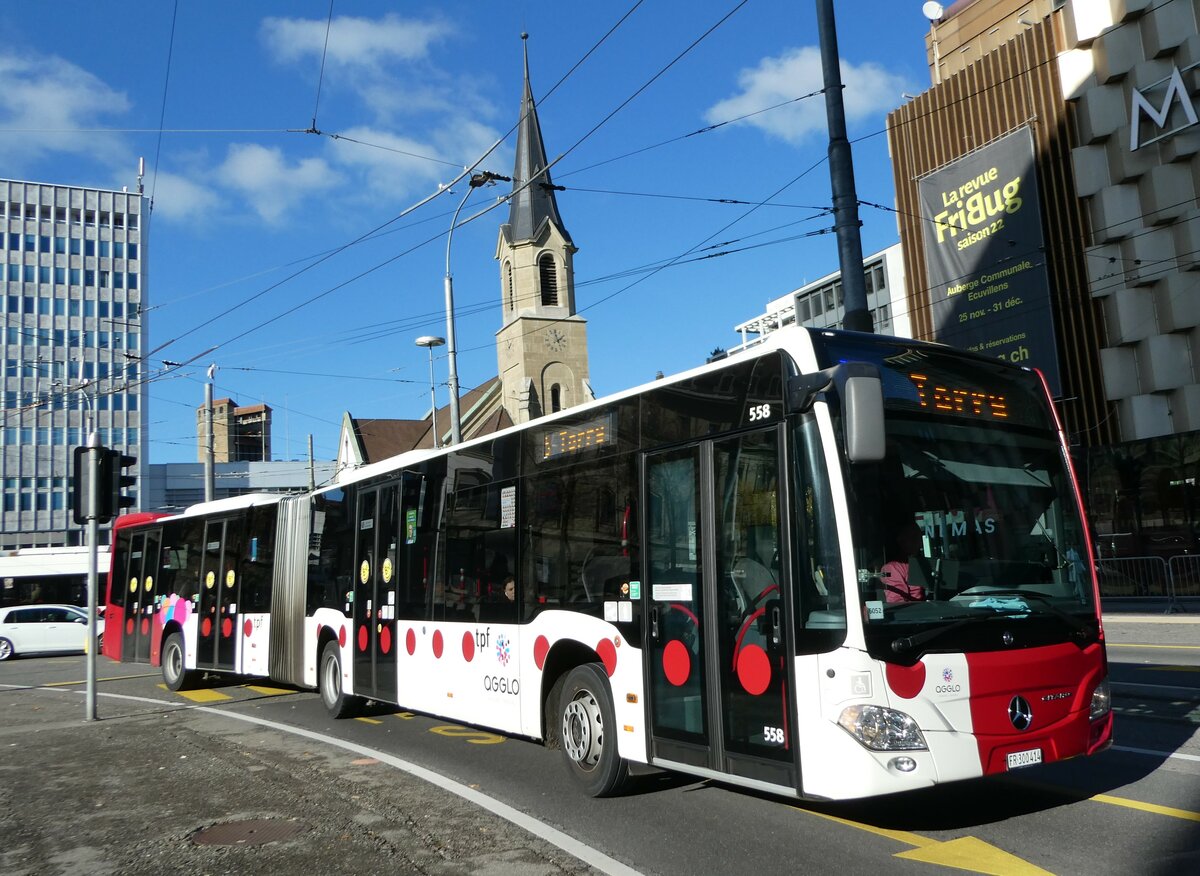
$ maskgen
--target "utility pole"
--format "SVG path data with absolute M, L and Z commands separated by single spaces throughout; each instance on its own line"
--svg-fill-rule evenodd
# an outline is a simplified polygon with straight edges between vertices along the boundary
M 839 55 L 833 6 L 833 0 L 816 0 L 818 29 L 824 80 L 824 90 L 827 113 L 829 141 L 828 152 L 835 224 L 845 311 L 842 328 L 856 331 L 873 332 L 873 323 L 867 307 L 857 197 L 854 178 L 851 147 L 846 134 Z
M 207 381 L 205 385 L 205 411 L 204 416 L 205 426 L 204 487 L 204 499 L 207 503 L 213 500 L 215 491 L 214 476 L 213 398 L 213 381 L 217 367 L 215 363 L 210 365 L 207 371 Z

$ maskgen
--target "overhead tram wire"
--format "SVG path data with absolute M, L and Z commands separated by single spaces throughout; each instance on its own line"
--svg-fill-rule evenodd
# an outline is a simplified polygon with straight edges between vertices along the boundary
M 741 0 L 736 5 L 670 61 L 634 92 L 598 122 L 563 153 L 543 168 L 539 176 L 545 173 L 560 160 L 577 148 L 654 82 L 663 75 L 746 4 L 750 0 Z M 374 272 L 404 256 L 440 238 L 450 232 L 447 230 L 408 249 L 324 291 L 303 301 L 273 317 L 247 329 L 235 336 L 217 344 L 218 348 L 237 341 L 249 334 L 277 321 L 318 300 Z M 530 179 L 522 186 L 496 202 L 457 223 L 454 227 L 457 228 L 469 224 L 504 203 L 524 188 L 535 183 L 537 179 Z M 216 320 L 219 316 L 211 319 L 200 325 L 189 330 L 188 334 Z M 473 170 L 483 161 L 482 157 L 469 170 Z M 488 154 L 498 146 L 499 141 L 488 150 Z M 229 312 L 241 306 L 252 298 L 235 306 Z M 520 121 L 509 130 L 510 134 L 521 122 Z M 458 177 L 451 186 L 463 178 L 465 174 Z M 269 290 L 265 290 L 253 297 L 257 298 Z M 433 195 L 425 201 L 432 200 Z M 406 215 L 410 210 L 400 215 Z M 291 278 L 285 278 L 281 283 Z
M 314 107 L 310 129 L 312 133 L 320 133 L 317 129 L 317 119 L 325 66 L 329 42 L 334 4 L 334 0 L 330 0 L 326 31 L 318 78 Z
M 174 1 L 169 41 L 168 51 L 159 122 L 155 151 L 155 155 L 151 185 L 151 191 L 148 205 L 149 213 L 153 212 L 158 170 L 161 151 L 163 131 L 173 53 L 173 47 L 178 11 L 178 0 Z

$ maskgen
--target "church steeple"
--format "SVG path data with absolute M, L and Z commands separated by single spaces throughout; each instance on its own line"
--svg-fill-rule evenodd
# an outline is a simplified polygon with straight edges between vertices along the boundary
M 514 423 L 521 423 L 595 398 L 589 381 L 586 321 L 576 313 L 573 265 L 573 257 L 577 250 L 562 223 L 548 171 L 546 154 L 530 81 L 527 41 L 524 45 L 524 85 L 518 131 L 509 221 L 500 227 L 495 258 L 500 262 L 502 328 L 497 333 L 498 368 L 503 388 L 503 403 Z
M 524 66 L 524 83 L 513 176 L 513 189 L 517 192 L 510 201 L 509 225 L 513 242 L 533 239 L 538 235 L 542 222 L 551 221 L 570 245 L 571 239 L 560 218 L 549 171 L 537 175 L 547 167 L 547 160 L 535 103 L 530 83 L 527 34 L 523 32 Z M 531 179 L 536 180 L 526 188 L 520 189 Z

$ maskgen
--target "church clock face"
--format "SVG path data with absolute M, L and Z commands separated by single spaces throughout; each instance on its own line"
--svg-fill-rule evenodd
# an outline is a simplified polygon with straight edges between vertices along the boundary
M 564 331 L 557 328 L 551 328 L 544 334 L 545 347 L 552 352 L 561 352 L 567 348 L 567 337 Z

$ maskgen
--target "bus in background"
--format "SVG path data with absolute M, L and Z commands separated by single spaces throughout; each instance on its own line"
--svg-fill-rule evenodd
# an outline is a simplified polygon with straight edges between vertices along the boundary
M 348 716 L 370 699 L 560 746 L 568 769 L 587 794 L 618 794 L 635 762 L 795 797 L 845 799 L 904 791 L 1094 753 L 1112 744 L 1107 669 L 1091 546 L 1061 429 L 1038 373 L 922 341 L 797 328 L 775 331 L 761 344 L 730 358 L 450 448 L 416 451 L 341 474 L 336 484 L 298 496 L 243 496 L 192 507 L 183 514 L 118 528 L 104 646 L 109 657 L 159 664 L 171 689 L 200 683 L 209 672 L 235 672 L 317 689 L 331 715 Z
M 88 547 L 47 547 L 10 549 L 0 551 L 0 607 L 15 605 L 52 603 L 87 607 Z M 109 547 L 99 547 L 97 555 L 99 574 L 104 575 L 110 564 Z M 103 586 L 98 602 L 103 609 Z

